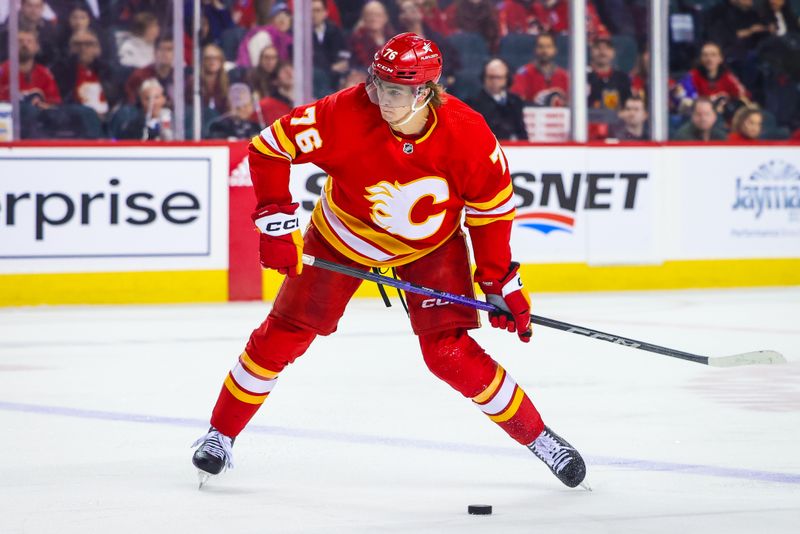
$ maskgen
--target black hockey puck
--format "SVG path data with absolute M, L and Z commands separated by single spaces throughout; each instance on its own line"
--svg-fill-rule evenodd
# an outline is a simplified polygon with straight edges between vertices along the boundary
M 471 515 L 492 515 L 492 506 L 483 504 L 474 504 L 472 505 L 468 505 L 468 513 Z

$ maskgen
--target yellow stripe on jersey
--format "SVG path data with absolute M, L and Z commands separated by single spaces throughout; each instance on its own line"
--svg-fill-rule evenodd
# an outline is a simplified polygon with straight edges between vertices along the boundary
M 465 217 L 465 223 L 467 226 L 476 227 L 486 225 L 497 221 L 504 220 L 513 220 L 515 216 L 515 211 L 512 211 L 511 213 L 497 217 L 471 217 L 469 216 Z
M 293 143 L 289 139 L 283 129 L 280 123 L 280 118 L 272 124 L 272 128 L 275 134 L 278 141 L 282 147 L 291 157 L 293 160 L 296 156 L 296 151 Z
M 389 253 L 395 255 L 413 254 L 420 251 L 386 234 L 376 231 L 365 223 L 345 212 L 334 203 L 331 196 L 332 184 L 332 178 L 329 176 L 324 189 L 327 201 L 331 209 L 344 225 L 348 227 L 354 234 L 369 242 L 377 245 Z
M 262 395 L 252 395 L 242 390 L 234 381 L 229 374 L 226 378 L 224 384 L 230 393 L 238 400 L 245 403 L 258 405 L 263 403 L 270 393 Z
M 518 410 L 525 396 L 524 391 L 519 386 L 515 386 L 516 390 L 512 401 L 506 410 L 496 415 L 490 415 L 489 418 L 496 423 L 502 423 L 512 418 Z
M 513 187 L 511 183 L 502 190 L 490 200 L 485 202 L 465 202 L 465 205 L 483 211 L 487 211 L 495 208 L 507 200 L 509 196 L 513 193 Z
M 415 144 L 419 144 L 426 140 L 432 133 L 438 123 L 438 116 L 435 111 L 435 109 L 432 105 L 428 104 L 429 109 L 433 115 L 433 122 L 431 126 L 425 134 L 415 141 Z
M 254 147 L 261 153 L 267 156 L 277 158 L 289 161 L 287 157 L 281 154 L 279 154 L 270 149 L 261 139 L 260 135 L 256 135 L 258 136 L 253 137 L 251 141 Z
M 476 403 L 481 404 L 491 398 L 492 396 L 498 389 L 503 380 L 505 372 L 502 366 L 497 365 L 496 373 L 491 383 L 479 394 L 471 399 Z
M 438 243 L 434 246 L 407 255 L 403 255 L 389 260 L 381 261 L 358 253 L 343 243 L 342 241 L 330 227 L 325 219 L 320 202 L 318 202 L 312 213 L 312 222 L 329 244 L 346 257 L 363 265 L 371 267 L 394 267 L 407 264 L 423 256 L 432 252 L 448 241 L 459 228 L 459 225 L 455 225 L 453 229 Z
M 246 352 L 241 353 L 241 359 L 246 368 L 254 374 L 260 377 L 268 379 L 274 378 L 278 376 L 278 372 L 271 371 L 256 364 Z
M 303 267 L 303 246 L 304 242 L 302 233 L 298 230 L 292 231 L 292 239 L 296 249 L 297 257 L 296 272 L 298 275 L 302 273 Z

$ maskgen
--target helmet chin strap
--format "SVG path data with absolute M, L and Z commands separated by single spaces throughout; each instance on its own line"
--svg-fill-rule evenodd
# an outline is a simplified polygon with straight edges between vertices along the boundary
M 418 107 L 416 107 L 416 102 L 412 103 L 411 110 L 402 120 L 395 122 L 390 122 L 389 125 L 393 128 L 397 128 L 402 126 L 406 124 L 420 111 L 425 108 L 430 101 L 434 93 L 430 92 L 424 102 Z

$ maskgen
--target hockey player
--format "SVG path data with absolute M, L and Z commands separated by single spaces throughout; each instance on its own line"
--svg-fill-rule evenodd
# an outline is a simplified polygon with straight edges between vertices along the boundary
M 375 56 L 368 81 L 297 108 L 265 129 L 249 144 L 249 162 L 258 205 L 252 217 L 260 233 L 261 264 L 286 275 L 268 317 L 251 335 L 245 349 L 226 378 L 213 411 L 209 432 L 197 441 L 193 461 L 203 481 L 231 466 L 233 442 L 269 395 L 283 369 L 304 353 L 317 335 L 331 335 L 361 280 L 309 267 L 303 270 L 302 253 L 366 270 L 372 267 L 395 267 L 400 278 L 455 294 L 474 295 L 468 251 L 460 221 L 464 212 L 477 266 L 474 276 L 489 301 L 506 311 L 490 314 L 490 325 L 516 333 L 522 342 L 530 341 L 530 302 L 518 273 L 519 263 L 512 262 L 509 241 L 515 206 L 507 159 L 482 117 L 456 98 L 444 95 L 437 82 L 442 71 L 442 56 L 436 44 L 409 32 L 392 37 Z M 429 306 L 421 295 L 408 294 L 409 316 L 426 364 L 433 373 L 471 401 L 516 441 L 532 450 L 566 486 L 575 487 L 585 478 L 585 464 L 578 452 L 544 424 L 534 405 L 514 379 L 471 338 L 467 331 L 480 326 L 476 311 L 463 305 Z M 291 164 L 314 163 L 330 175 L 303 236 L 288 185 Z

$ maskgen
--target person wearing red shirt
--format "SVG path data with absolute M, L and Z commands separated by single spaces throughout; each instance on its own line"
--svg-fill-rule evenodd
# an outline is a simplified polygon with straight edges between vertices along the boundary
M 544 30 L 533 12 L 532 8 L 533 0 L 504 0 L 497 5 L 497 11 L 500 35 L 504 36 L 510 33 L 525 33 L 538 34 Z
M 371 64 L 374 55 L 392 34 L 392 29 L 389 22 L 389 17 L 385 6 L 377 0 L 370 0 L 363 5 L 360 17 L 349 40 L 350 49 L 352 53 L 351 60 L 354 65 L 366 68 Z
M 20 29 L 18 35 L 19 50 L 18 54 L 19 60 L 19 87 L 22 98 L 39 109 L 46 109 L 61 103 L 61 96 L 54 77 L 48 68 L 35 62 L 35 57 L 39 50 L 38 34 L 32 30 Z M 8 61 L 0 65 L 0 101 L 10 101 L 10 65 Z
M 266 400 L 284 368 L 305 353 L 317 335 L 332 335 L 361 279 L 303 266 L 303 253 L 360 270 L 395 267 L 401 279 L 463 295 L 474 295 L 469 253 L 461 222 L 468 228 L 477 267 L 474 277 L 490 302 L 499 307 L 490 314 L 490 325 L 513 332 L 523 343 L 530 340 L 530 302 L 519 275 L 519 264 L 511 260 L 510 235 L 516 205 L 507 159 L 483 118 L 455 97 L 445 95 L 439 83 L 443 59 L 437 44 L 409 32 L 392 37 L 376 54 L 368 81 L 293 110 L 253 138 L 249 147 L 249 165 L 258 205 L 252 217 L 260 233 L 261 264 L 287 275 L 265 322 L 252 333 L 245 349 L 225 379 L 211 417 L 211 429 L 197 441 L 192 460 L 203 482 L 231 465 L 233 441 Z M 416 294 L 407 295 L 411 328 L 417 335 L 423 358 L 432 373 L 463 395 L 513 439 L 532 450 L 566 486 L 575 487 L 583 482 L 587 467 L 577 450 L 547 427 L 525 391 L 468 333 L 480 325 L 476 310 L 463 306 L 439 304 Z M 303 237 L 289 185 L 291 165 L 313 162 L 329 176 Z
M 569 31 L 569 5 L 567 1 L 563 0 L 536 0 L 531 4 L 531 9 L 535 18 L 542 27 L 547 31 L 555 34 L 566 33 Z M 610 37 L 610 33 L 600 19 L 593 1 L 589 0 L 586 4 L 586 23 L 588 38 L 590 42 L 600 38 L 606 38 Z
M 563 107 L 567 105 L 569 92 L 569 75 L 566 70 L 559 67 L 554 62 L 557 52 L 555 40 L 551 34 L 543 33 L 538 36 L 535 49 L 535 61 L 521 67 L 517 72 L 510 90 L 521 97 L 525 101 L 539 106 L 556 107 Z
M 272 92 L 261 98 L 259 105 L 261 114 L 261 118 L 265 124 L 270 124 L 279 118 L 291 112 L 293 106 L 294 92 L 294 88 L 293 65 L 289 62 L 281 62 L 277 67 L 274 88 Z
M 708 97 L 714 103 L 716 113 L 726 115 L 730 119 L 730 104 L 736 108 L 740 104 L 736 101 L 749 105 L 749 92 L 734 74 L 725 66 L 721 48 L 716 43 L 707 42 L 702 47 L 698 66 L 690 70 L 686 77 L 684 84 L 689 84 L 695 89 L 698 96 Z
M 173 83 L 174 43 L 171 35 L 166 35 L 159 38 L 155 50 L 155 60 L 153 64 L 133 71 L 128 78 L 125 84 L 125 92 L 127 103 L 134 104 L 139 100 L 139 91 L 143 82 L 151 78 L 157 79 L 164 89 L 166 94 L 168 105 L 171 106 L 173 101 Z
M 415 2 L 421 10 L 423 14 L 423 22 L 433 31 L 441 35 L 446 36 L 452 34 L 455 30 L 445 11 L 439 8 L 437 0 L 415 0 Z

